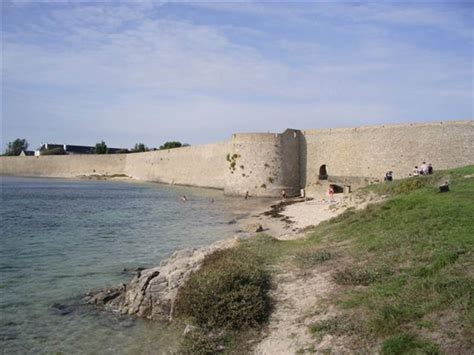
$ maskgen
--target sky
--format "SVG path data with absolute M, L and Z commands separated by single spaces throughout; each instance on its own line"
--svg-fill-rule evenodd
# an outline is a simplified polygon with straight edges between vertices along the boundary
M 43 142 L 92 145 L 102 140 L 112 147 L 131 147 L 139 141 L 154 148 L 169 140 L 198 144 L 227 140 L 236 132 L 280 132 L 287 128 L 306 129 L 473 119 L 473 26 L 474 2 L 344 2 L 278 2 L 208 1 L 204 2 L 130 1 L 4 1 L 2 5 L 2 106 L 1 147 L 16 138 L 26 138 L 34 150 Z

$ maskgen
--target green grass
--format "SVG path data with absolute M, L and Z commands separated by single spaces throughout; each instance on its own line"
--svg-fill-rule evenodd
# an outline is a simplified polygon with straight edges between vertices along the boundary
M 318 243 L 324 238 L 326 247 L 335 241 L 350 241 L 352 246 L 347 253 L 353 261 L 335 274 L 336 281 L 348 286 L 340 298 L 343 307 L 367 318 L 366 332 L 375 337 L 392 336 L 412 327 L 432 315 L 449 310 L 453 319 L 459 326 L 455 331 L 460 341 L 472 334 L 474 325 L 474 275 L 474 179 L 463 177 L 474 173 L 474 166 L 437 173 L 433 176 L 408 179 L 391 184 L 383 184 L 366 189 L 393 197 L 383 204 L 372 205 L 360 212 L 349 211 L 317 228 L 311 237 Z M 438 182 L 449 178 L 451 192 L 437 193 Z M 444 333 L 443 325 L 435 321 L 432 330 Z M 361 290 L 353 285 L 366 285 Z M 405 342 L 408 347 L 414 342 Z M 410 181 L 422 181 L 415 184 Z
M 381 353 L 384 355 L 393 355 L 424 354 L 431 355 L 440 354 L 439 347 L 431 342 L 424 340 L 420 339 L 414 335 L 410 334 L 401 334 L 390 338 L 386 340 L 383 344 Z
M 352 209 L 314 228 L 306 240 L 280 241 L 264 235 L 241 242 L 239 246 L 228 252 L 232 260 L 244 260 L 265 275 L 271 275 L 276 265 L 293 265 L 305 270 L 317 268 L 324 262 L 334 266 L 333 278 L 338 285 L 339 293 L 331 300 L 345 313 L 342 317 L 311 325 L 310 330 L 314 333 L 335 333 L 344 328 L 341 319 L 347 319 L 347 324 L 357 324 L 357 334 L 376 344 L 382 343 L 382 354 L 438 354 L 443 345 L 429 342 L 426 337 L 430 334 L 441 335 L 440 339 L 448 337 L 461 344 L 460 348 L 470 348 L 467 343 L 474 333 L 474 178 L 464 178 L 474 173 L 474 166 L 438 172 L 431 176 L 413 178 L 370 186 L 358 193 L 374 193 L 390 197 L 386 202 L 370 205 L 365 210 L 357 211 Z M 267 314 L 258 321 L 252 322 L 243 317 L 240 331 L 263 324 L 267 318 Z M 238 312 L 239 307 L 227 306 L 229 310 L 214 313 L 217 318 L 228 318 L 228 312 Z M 450 182 L 450 192 L 438 193 L 438 185 L 447 180 Z M 447 327 L 440 320 L 439 314 L 448 314 L 451 326 Z M 219 320 L 210 322 L 224 329 L 226 325 Z M 207 312 L 204 307 L 199 312 Z

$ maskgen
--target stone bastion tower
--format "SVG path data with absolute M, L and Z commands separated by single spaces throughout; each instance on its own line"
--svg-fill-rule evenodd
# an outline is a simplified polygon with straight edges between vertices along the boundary
M 226 156 L 228 167 L 224 190 L 225 194 L 243 196 L 248 192 L 249 196 L 272 197 L 278 196 L 283 189 L 290 195 L 298 194 L 300 186 L 300 148 L 301 134 L 300 130 L 287 129 L 282 134 L 266 133 L 240 133 L 232 135 L 231 150 Z

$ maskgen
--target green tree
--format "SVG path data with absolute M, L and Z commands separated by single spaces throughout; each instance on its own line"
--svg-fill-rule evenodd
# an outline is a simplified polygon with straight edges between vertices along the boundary
M 9 142 L 7 146 L 7 148 L 4 155 L 11 156 L 18 156 L 23 150 L 27 150 L 27 149 L 29 145 L 26 139 L 22 139 L 16 138 L 13 142 Z
M 100 141 L 102 142 L 96 144 L 94 149 L 94 153 L 97 154 L 107 154 L 108 150 L 108 148 L 105 142 L 104 141 Z
M 132 152 L 144 152 L 149 150 L 148 147 L 144 146 L 146 145 L 142 143 L 137 143 L 132 150 Z
M 169 141 L 161 145 L 159 149 L 162 150 L 176 148 L 181 147 L 183 146 L 181 142 L 177 141 Z

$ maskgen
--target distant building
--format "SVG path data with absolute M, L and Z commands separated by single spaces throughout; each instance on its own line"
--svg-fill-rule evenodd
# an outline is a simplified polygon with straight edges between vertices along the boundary
M 35 151 L 22 150 L 20 154 L 20 156 L 33 156 L 35 155 Z
M 38 150 L 34 151 L 34 156 L 40 156 L 43 151 L 53 149 L 59 149 L 63 150 L 67 155 L 82 154 L 94 154 L 95 146 L 82 146 L 78 145 L 56 144 L 44 143 Z M 123 148 L 108 148 L 108 154 L 115 154 L 120 153 L 127 150 Z

